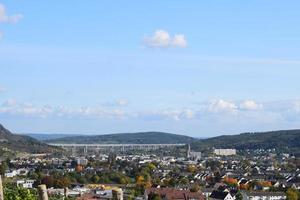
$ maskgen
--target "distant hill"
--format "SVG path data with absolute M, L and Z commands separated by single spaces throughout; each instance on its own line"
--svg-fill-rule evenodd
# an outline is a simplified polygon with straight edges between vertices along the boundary
M 198 139 L 187 136 L 168 133 L 160 132 L 140 132 L 136 133 L 128 133 L 110 134 L 90 136 L 83 136 L 67 137 L 49 140 L 44 141 L 50 143 L 72 143 L 91 144 L 95 143 L 110 144 L 146 144 L 156 144 L 163 143 L 167 144 L 176 143 L 189 143 L 193 142 Z
M 56 139 L 67 137 L 81 136 L 83 135 L 77 134 L 60 134 L 56 133 L 52 134 L 46 133 L 48 134 L 38 133 L 24 133 L 21 135 L 26 135 L 33 138 L 38 140 L 41 141 Z
M 55 134 L 48 134 L 44 136 L 37 136 L 40 138 L 51 138 L 44 141 L 48 143 L 76 143 L 91 144 L 95 143 L 104 144 L 121 144 L 136 143 L 140 144 L 177 143 L 190 143 L 193 151 L 206 151 L 213 148 L 234 148 L 239 150 L 252 149 L 269 149 L 273 148 L 287 152 L 300 154 L 300 129 L 298 130 L 285 130 L 264 132 L 244 133 L 237 135 L 226 135 L 204 139 L 200 139 L 182 135 L 160 132 L 149 132 L 127 133 L 96 135 L 90 135 L 70 136 Z
M 13 151 L 25 152 L 30 153 L 48 153 L 53 152 L 59 150 L 55 147 L 52 147 L 28 136 L 22 135 L 13 134 L 3 126 L 0 123 L 0 147 L 3 148 L 7 148 Z
M 191 148 L 195 150 L 199 150 L 200 151 L 215 147 L 216 148 L 234 148 L 239 150 L 252 149 L 269 149 L 274 148 L 280 150 L 287 150 L 291 152 L 295 151 L 300 152 L 300 129 L 298 130 L 286 130 L 263 132 L 248 133 L 244 133 L 237 135 L 225 135 L 196 141 L 191 144 Z

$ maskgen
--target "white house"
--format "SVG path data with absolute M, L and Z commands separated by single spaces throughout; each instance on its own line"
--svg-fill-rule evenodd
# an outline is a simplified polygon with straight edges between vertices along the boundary
M 14 170 L 10 171 L 6 171 L 4 175 L 4 176 L 8 178 L 12 178 L 16 176 L 18 174 L 17 171 L 18 170 Z
M 236 149 L 215 149 L 214 152 L 214 154 L 222 156 L 225 156 L 236 155 Z
M 260 192 L 252 191 L 248 191 L 243 193 L 243 197 L 248 200 L 285 200 L 286 198 L 286 197 L 285 193 L 281 192 Z
M 25 188 L 29 189 L 33 188 L 33 183 L 34 185 L 35 180 L 31 180 L 29 179 L 27 180 L 17 180 L 17 185 L 22 187 Z

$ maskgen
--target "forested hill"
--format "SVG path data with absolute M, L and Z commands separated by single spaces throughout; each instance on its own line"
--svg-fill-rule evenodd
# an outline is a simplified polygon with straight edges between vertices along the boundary
M 48 153 L 56 151 L 57 149 L 56 147 L 52 147 L 28 136 L 22 135 L 13 134 L 3 126 L 0 123 L 0 148 L 6 148 L 10 150 L 15 151 L 31 153 Z
M 72 143 L 91 144 L 95 143 L 110 144 L 159 144 L 159 143 L 163 144 L 182 143 L 190 143 L 196 141 L 197 139 L 187 136 L 168 133 L 160 132 L 139 132 L 137 133 L 128 133 L 110 134 L 90 136 L 83 136 L 67 137 L 49 140 L 46 140 L 47 143 Z
M 192 137 L 162 132 L 149 132 L 129 133 L 109 134 L 103 135 L 75 136 L 71 136 L 46 140 L 47 143 L 76 143 L 91 144 L 95 143 L 104 144 L 123 144 L 136 143 L 140 144 L 177 143 L 190 143 L 192 150 L 201 151 L 208 150 L 214 148 L 235 148 L 239 150 L 250 149 L 267 149 L 274 148 L 281 150 L 292 152 L 300 152 L 300 129 L 298 130 L 285 130 L 264 132 L 244 133 L 237 135 L 226 135 L 204 139 L 197 139 Z
M 226 135 L 205 139 L 196 141 L 191 144 L 192 149 L 197 150 L 203 150 L 211 148 L 235 148 L 239 150 L 250 149 L 269 149 L 274 148 L 283 150 L 288 149 L 291 151 L 296 151 L 300 152 L 300 129 L 296 130 L 285 130 L 264 132 L 248 133 L 244 133 L 237 135 Z

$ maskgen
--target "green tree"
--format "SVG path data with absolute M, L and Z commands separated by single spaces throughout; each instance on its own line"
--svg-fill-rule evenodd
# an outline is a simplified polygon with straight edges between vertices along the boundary
M 236 200 L 242 200 L 243 198 L 243 197 L 240 191 L 238 191 L 235 197 L 236 197 Z
M 156 169 L 156 167 L 154 163 L 150 163 L 146 166 L 148 167 L 150 171 L 152 171 Z
M 112 153 L 110 153 L 108 157 L 108 162 L 110 170 L 112 167 L 112 165 L 113 167 L 116 162 L 116 154 Z
M 76 180 L 81 184 L 83 184 L 87 183 L 87 181 L 85 177 L 80 177 Z
M 68 187 L 71 185 L 71 182 L 69 178 L 67 177 L 62 177 L 64 178 L 57 179 L 55 182 L 55 187 L 59 188 L 63 188 Z
M 97 175 L 93 175 L 91 179 L 92 182 L 94 183 L 98 183 L 100 179 L 101 178 Z
M 297 190 L 291 189 L 291 188 L 287 190 L 286 194 L 287 196 L 287 200 L 298 200 L 298 198 L 300 198 L 299 194 L 298 194 Z
M 172 178 L 169 179 L 167 187 L 168 186 L 175 187 L 177 182 L 176 183 L 176 179 L 172 177 Z
M 32 191 L 31 190 L 19 187 L 15 188 L 5 188 L 4 191 L 4 199 L 7 200 L 38 200 L 37 195 Z
M 194 184 L 190 189 L 191 192 L 198 192 L 200 190 L 200 186 L 198 184 Z
M 4 161 L 3 161 L 0 166 L 0 175 L 4 175 L 6 170 L 8 169 L 8 166 L 6 162 Z
M 179 181 L 181 184 L 187 185 L 189 183 L 189 179 L 188 178 L 183 176 L 183 177 L 180 178 Z
M 206 167 L 210 167 L 213 172 L 214 170 L 214 172 L 218 170 L 220 168 L 221 164 L 219 161 L 215 160 L 210 160 L 206 161 Z

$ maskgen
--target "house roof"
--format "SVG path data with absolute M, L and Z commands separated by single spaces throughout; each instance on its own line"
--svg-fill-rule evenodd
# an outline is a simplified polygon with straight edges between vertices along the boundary
M 210 197 L 216 199 L 225 199 L 225 198 L 228 194 L 230 192 L 220 191 L 215 190 L 211 193 Z
M 191 199 L 205 200 L 205 197 L 199 192 L 191 192 L 187 190 L 182 190 L 171 188 L 150 188 L 145 190 L 146 194 L 148 195 L 151 193 L 159 194 L 159 195 L 164 197 L 168 200 L 178 199 L 182 199 L 186 200 Z
M 285 196 L 285 193 L 283 192 L 267 192 L 251 191 L 247 191 L 245 192 L 247 196 Z
M 246 179 L 242 179 L 240 182 L 240 184 L 245 184 L 249 181 Z

